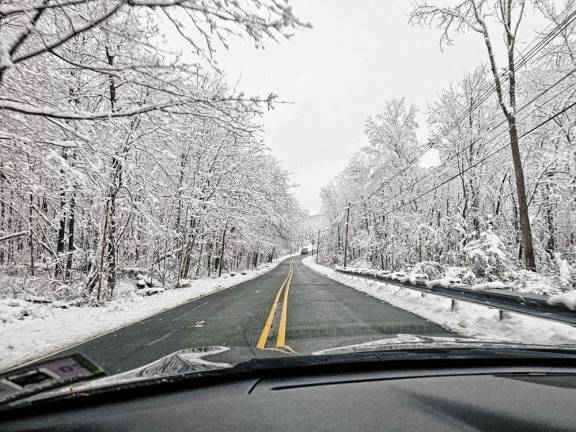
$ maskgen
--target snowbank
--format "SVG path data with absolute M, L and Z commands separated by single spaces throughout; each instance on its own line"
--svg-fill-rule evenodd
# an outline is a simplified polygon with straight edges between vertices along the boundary
M 220 278 L 193 280 L 189 287 L 170 290 L 151 296 L 141 296 L 136 294 L 135 290 L 120 286 L 117 288 L 123 293 L 118 298 L 101 307 L 86 306 L 63 309 L 46 304 L 33 304 L 20 300 L 9 299 L 0 301 L 0 370 L 23 364 L 57 352 L 93 338 L 118 329 L 184 303 L 234 286 L 268 272 L 274 268 L 283 260 L 293 255 L 280 258 L 272 264 L 267 264 L 256 270 L 246 271 L 245 275 L 237 274 L 233 277 L 226 275 Z
M 568 309 L 572 310 L 576 310 L 576 291 L 571 291 L 573 292 L 568 292 L 552 296 L 546 301 L 551 305 L 560 304 L 565 305 Z
M 461 255 L 458 259 L 463 266 L 450 266 L 434 261 L 424 261 L 411 265 L 406 265 L 399 269 L 409 273 L 400 272 L 387 272 L 387 278 L 413 284 L 418 279 L 430 286 L 452 287 L 458 285 L 475 290 L 497 289 L 515 291 L 521 293 L 552 296 L 576 289 L 576 268 L 569 263 L 560 253 L 555 254 L 554 260 L 556 265 L 557 272 L 549 269 L 547 273 L 539 273 L 519 268 L 514 264 L 514 260 L 506 250 L 506 246 L 500 237 L 490 229 L 480 233 L 476 239 L 472 240 L 460 249 Z M 358 274 L 376 277 L 380 271 L 370 268 L 372 264 L 360 260 L 353 263 L 351 270 Z
M 510 286 L 500 281 L 494 281 L 490 282 L 487 282 L 476 284 L 470 287 L 470 289 L 475 290 L 499 289 L 510 289 Z
M 400 271 L 394 272 L 377 270 L 357 265 L 346 269 L 357 274 L 413 284 L 424 283 L 430 287 L 436 286 L 447 287 L 460 287 L 475 290 L 508 290 L 516 292 L 550 296 L 560 294 L 576 287 L 572 273 L 576 271 L 570 267 L 566 260 L 559 260 L 559 274 L 543 274 L 521 269 L 509 269 L 499 272 L 498 276 L 492 274 L 488 275 L 484 271 L 484 276 L 477 276 L 470 267 L 462 266 L 447 266 L 431 261 L 419 262 L 408 272 Z M 337 270 L 342 268 L 335 266 Z
M 576 328 L 562 324 L 530 317 L 505 312 L 501 321 L 498 311 L 487 307 L 459 301 L 455 301 L 442 297 L 423 293 L 378 281 L 347 274 L 339 273 L 332 269 L 315 263 L 311 258 L 306 258 L 302 262 L 315 271 L 331 279 L 356 289 L 369 295 L 425 318 L 461 335 L 485 341 L 494 341 L 553 345 L 566 344 L 576 344 Z

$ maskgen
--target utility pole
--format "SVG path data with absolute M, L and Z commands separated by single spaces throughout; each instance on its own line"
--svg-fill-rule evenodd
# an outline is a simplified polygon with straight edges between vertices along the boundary
M 316 249 L 316 263 L 318 263 L 319 246 L 320 236 L 320 230 L 318 230 L 317 240 Z
M 350 202 L 348 203 L 346 220 L 345 229 L 345 236 L 344 255 L 344 259 L 343 263 L 345 268 L 347 265 L 347 259 L 348 239 L 349 224 L 350 206 Z

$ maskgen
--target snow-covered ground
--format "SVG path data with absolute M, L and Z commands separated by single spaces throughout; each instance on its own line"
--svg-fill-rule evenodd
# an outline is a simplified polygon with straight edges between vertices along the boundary
M 335 270 L 344 271 L 351 275 L 366 276 L 379 279 L 383 281 L 396 281 L 406 284 L 416 285 L 424 283 L 427 287 L 461 288 L 474 291 L 493 290 L 500 290 L 507 291 L 511 294 L 519 293 L 540 295 L 551 305 L 562 305 L 571 310 L 576 310 L 576 291 L 560 291 L 567 288 L 545 282 L 558 277 L 547 277 L 533 272 L 522 280 L 522 285 L 519 289 L 516 283 L 506 283 L 499 280 L 469 284 L 475 277 L 467 267 L 447 267 L 445 276 L 430 281 L 428 273 L 413 272 L 392 272 L 363 267 L 349 267 L 345 269 L 340 266 L 335 266 Z
M 312 257 L 304 258 L 303 263 L 315 271 L 331 279 L 349 286 L 388 303 L 421 316 L 461 335 L 483 340 L 556 345 L 561 344 L 576 344 L 576 328 L 566 325 L 545 320 L 504 312 L 504 318 L 499 320 L 499 311 L 482 306 L 460 301 L 456 301 L 455 311 L 451 311 L 451 300 L 443 297 L 427 294 L 423 294 L 414 290 L 356 276 L 339 273 L 332 269 L 315 263 Z
M 224 274 L 221 278 L 193 280 L 190 287 L 170 290 L 156 295 L 144 297 L 136 294 L 133 286 L 119 285 L 119 297 L 101 307 L 87 306 L 64 309 L 47 304 L 35 304 L 20 300 L 10 299 L 6 300 L 0 299 L 0 371 L 44 357 L 90 339 L 118 329 L 184 303 L 234 286 L 259 276 L 271 270 L 290 255 L 280 258 L 271 264 L 265 264 L 258 269 L 246 271 L 245 275 L 238 273 L 232 277 Z

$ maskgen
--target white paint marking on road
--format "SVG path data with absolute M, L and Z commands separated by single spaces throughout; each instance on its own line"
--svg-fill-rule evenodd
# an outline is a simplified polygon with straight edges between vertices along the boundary
M 205 302 L 203 303 L 198 305 L 191 309 L 172 319 L 172 322 L 176 321 L 180 318 L 189 313 L 198 309 L 203 306 L 207 304 L 209 302 Z
M 161 341 L 169 337 L 174 331 L 171 331 L 147 344 L 147 346 L 150 346 L 156 344 L 156 343 Z

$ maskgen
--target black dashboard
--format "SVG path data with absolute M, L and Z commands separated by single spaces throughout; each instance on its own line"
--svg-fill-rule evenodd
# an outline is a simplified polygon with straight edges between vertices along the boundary
M 451 431 L 576 431 L 576 368 L 564 366 L 492 366 L 468 364 L 469 365 L 438 369 L 433 367 L 360 368 L 300 370 L 262 374 L 254 373 L 227 378 L 209 379 L 173 386 L 169 384 L 152 388 L 135 388 L 31 406 L 1 413 L 0 428 L 1 432 L 22 431 L 250 431 Z

